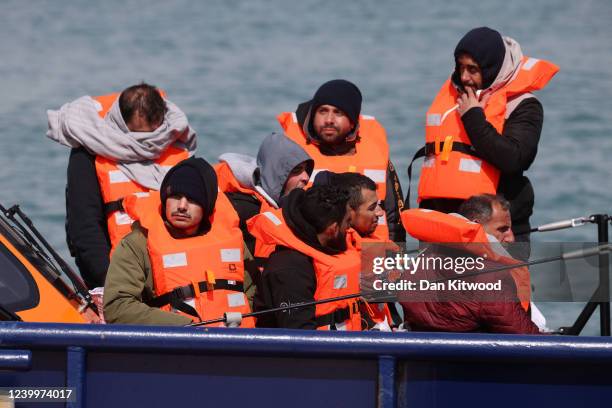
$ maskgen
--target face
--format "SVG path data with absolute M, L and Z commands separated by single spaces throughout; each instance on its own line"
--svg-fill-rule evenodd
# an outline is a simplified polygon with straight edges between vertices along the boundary
M 174 195 L 167 198 L 166 203 L 166 218 L 170 225 L 184 234 L 188 236 L 196 233 L 203 217 L 203 210 L 201 206 L 191 201 L 182 195 Z
M 482 74 L 481 70 L 479 66 L 473 58 L 467 54 L 462 54 L 457 60 L 457 69 L 460 77 L 461 83 L 464 88 L 471 88 L 475 91 L 482 88 Z
M 492 207 L 493 211 L 490 220 L 481 224 L 487 233 L 494 236 L 499 242 L 504 244 L 513 243 L 515 240 L 511 227 L 512 226 L 511 221 L 510 213 L 508 210 L 504 210 L 498 203 L 493 203 Z
M 325 245 L 328 247 L 338 250 L 343 251 L 347 249 L 346 237 L 346 233 L 351 223 L 351 216 L 350 211 L 347 211 L 341 223 L 339 225 L 337 222 L 330 225 L 327 232 L 331 236 L 328 240 Z
M 308 172 L 308 166 L 307 162 L 303 162 L 293 168 L 286 180 L 281 196 L 285 195 L 297 188 L 305 188 L 310 178 Z
M 353 125 L 348 117 L 344 113 L 344 112 L 332 105 L 321 105 L 316 109 L 313 120 L 313 126 L 316 133 L 322 142 L 329 145 L 338 145 L 344 143 L 347 135 L 353 129 Z
M 148 122 L 146 118 L 142 115 L 137 112 L 135 112 L 130 119 L 126 124 L 128 128 L 131 132 L 152 132 L 160 126 L 161 126 L 161 122 L 159 123 L 152 123 Z
M 384 212 L 379 204 L 379 201 L 375 191 L 367 189 L 361 189 L 362 203 L 357 209 L 350 209 L 351 215 L 351 226 L 362 236 L 369 236 L 374 232 L 378 225 L 378 219 L 384 215 Z

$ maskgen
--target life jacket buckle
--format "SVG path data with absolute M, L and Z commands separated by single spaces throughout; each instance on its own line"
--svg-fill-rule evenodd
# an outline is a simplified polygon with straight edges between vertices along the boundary
M 206 276 L 206 280 L 207 290 L 210 291 L 214 290 L 214 286 L 216 282 L 215 275 L 213 271 L 211 270 L 206 270 L 205 272 Z
M 450 135 L 445 138 L 443 145 L 441 156 L 440 158 L 442 162 L 448 162 L 450 155 L 452 151 L 454 140 L 453 142 L 453 137 L 454 136 Z

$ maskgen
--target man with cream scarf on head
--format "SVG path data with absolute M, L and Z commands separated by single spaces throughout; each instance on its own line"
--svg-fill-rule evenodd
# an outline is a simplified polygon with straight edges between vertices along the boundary
M 189 125 L 186 115 L 175 105 L 165 98 L 165 94 L 153 86 L 142 83 L 129 87 L 120 93 L 96 97 L 85 96 L 64 105 L 57 111 L 49 110 L 47 137 L 71 149 L 67 173 L 66 200 L 66 223 L 67 243 L 82 276 L 89 288 L 103 287 L 112 249 L 130 231 L 132 220 L 122 210 L 121 199 L 130 194 L 144 195 L 150 190 L 157 190 L 167 171 L 175 164 L 195 154 L 196 144 L 196 134 Z

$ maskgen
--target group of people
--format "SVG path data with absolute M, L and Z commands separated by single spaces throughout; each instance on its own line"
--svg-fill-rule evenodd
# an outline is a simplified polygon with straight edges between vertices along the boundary
M 503 243 L 527 240 L 535 193 L 524 174 L 535 158 L 543 120 L 542 106 L 531 92 L 543 88 L 559 68 L 546 61 L 524 57 L 517 42 L 483 26 L 467 33 L 454 49 L 455 68 L 426 113 L 425 144 L 414 157 L 424 157 L 417 198 L 420 209 L 410 209 L 410 188 L 405 200 L 391 159 L 384 127 L 374 118 L 361 113 L 362 95 L 357 85 L 339 78 L 322 84 L 311 99 L 276 117 L 281 128 L 264 139 L 256 157 L 234 153 L 222 154 L 215 165 L 195 156 L 197 138 L 184 113 L 158 89 L 142 82 L 119 93 L 97 97 L 84 96 L 49 113 L 48 137 L 71 148 L 66 189 L 67 243 L 85 282 L 91 289 L 104 287 L 104 317 L 107 323 L 181 325 L 244 315 L 252 311 L 277 310 L 232 322 L 241 327 L 271 327 L 331 330 L 388 330 L 399 327 L 415 330 L 538 333 L 538 327 L 531 322 L 529 301 L 524 302 L 529 275 L 515 273 L 503 300 L 483 308 L 480 302 L 455 300 L 450 302 L 402 302 L 403 316 L 396 310 L 397 303 L 369 302 L 359 297 L 364 248 L 369 244 L 390 245 L 405 241 L 406 232 L 424 242 L 449 242 L 443 233 L 477 229 L 477 234 L 457 234 Z M 527 259 L 529 252 L 507 254 L 502 259 Z

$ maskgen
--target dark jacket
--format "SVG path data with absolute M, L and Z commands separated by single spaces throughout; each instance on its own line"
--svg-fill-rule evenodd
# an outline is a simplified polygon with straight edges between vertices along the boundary
M 313 301 L 317 283 L 312 259 L 296 250 L 281 246 L 277 246 L 276 250 L 270 255 L 263 271 L 261 285 L 257 291 L 254 304 L 255 311 L 265 310 L 307 301 Z M 297 237 L 310 246 L 322 252 L 329 254 L 338 254 L 338 251 L 321 246 L 318 240 L 316 232 L 303 218 L 298 207 L 301 198 L 304 190 L 294 190 L 283 203 L 282 208 L 283 216 L 288 226 Z M 258 317 L 256 327 L 274 327 L 304 329 L 316 329 L 315 306 L 310 306 L 272 314 L 266 314 Z
M 72 148 L 67 169 L 66 202 L 66 234 L 68 247 L 87 286 L 91 288 L 104 286 L 105 278 L 109 264 L 110 244 L 104 206 L 95 168 L 95 156 L 91 155 L 83 148 Z
M 406 327 L 414 331 L 477 332 L 496 333 L 539 334 L 539 330 L 522 307 L 517 296 L 515 283 L 508 270 L 485 274 L 470 278 L 465 278 L 453 271 L 425 270 L 418 270 L 412 275 L 402 277 L 416 282 L 417 288 L 422 278 L 431 282 L 444 278 L 460 278 L 467 282 L 490 283 L 501 281 L 501 291 L 465 290 L 459 290 L 446 286 L 446 290 L 407 292 L 402 292 L 399 299 L 404 311 L 404 318 Z M 485 270 L 501 265 L 485 261 Z M 434 251 L 430 256 L 445 256 Z
M 530 227 L 529 219 L 533 212 L 534 200 L 534 191 L 528 178 L 523 175 L 533 162 L 535 158 L 543 122 L 543 109 L 541 104 L 534 96 L 521 101 L 505 122 L 501 136 L 496 130 L 486 119 L 483 109 L 476 107 L 471 109 L 462 116 L 462 121 L 471 142 L 479 156 L 496 167 L 502 172 L 498 186 L 498 193 L 504 196 L 511 204 L 512 229 L 516 235 L 528 231 Z M 421 202 L 420 207 L 433 209 L 446 212 L 456 212 L 462 200 L 429 199 Z

